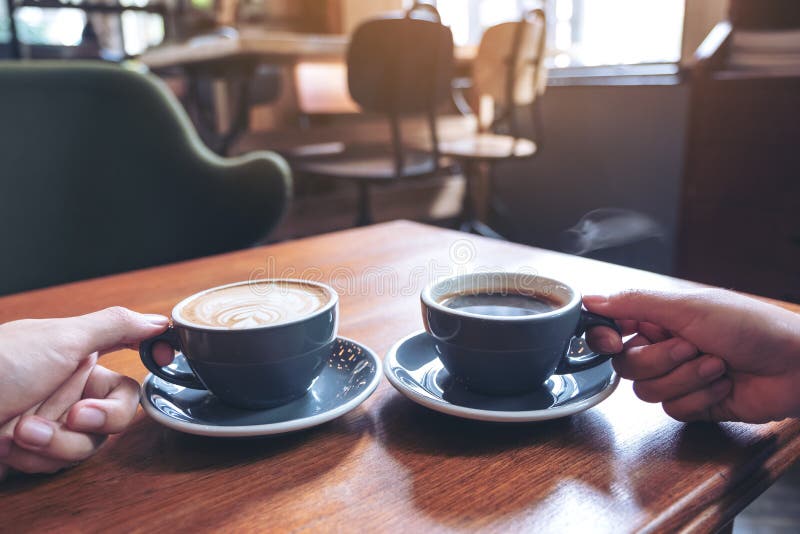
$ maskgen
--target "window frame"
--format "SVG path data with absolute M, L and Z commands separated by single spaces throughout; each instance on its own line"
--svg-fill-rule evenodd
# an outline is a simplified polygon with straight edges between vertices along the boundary
M 572 78 L 575 72 L 586 71 L 586 75 L 592 76 L 592 73 L 600 72 L 604 78 L 614 72 L 633 72 L 638 70 L 647 75 L 653 70 L 653 66 L 663 66 L 664 75 L 672 75 L 670 65 L 676 65 L 682 62 L 681 56 L 685 34 L 685 28 L 686 9 L 684 5 L 683 20 L 681 26 L 681 34 L 675 60 L 666 59 L 662 61 L 631 63 L 608 63 L 597 65 L 586 65 L 574 64 L 563 66 L 555 65 L 555 59 L 560 53 L 569 54 L 569 50 L 561 50 L 556 45 L 556 27 L 558 20 L 552 16 L 547 17 L 547 31 L 548 65 L 551 75 L 558 77 L 558 71 L 565 69 L 565 78 Z M 480 5 L 484 0 L 464 0 L 469 13 L 469 36 L 467 46 L 476 46 L 480 41 L 483 30 L 479 19 Z M 516 0 L 517 9 L 521 14 L 524 10 L 536 7 L 543 8 L 548 14 L 555 13 L 557 0 Z M 583 13 L 585 0 L 573 0 L 573 15 L 570 20 L 572 39 L 573 43 L 580 38 L 582 27 L 580 16 L 574 16 L 574 12 Z M 424 0 L 420 3 L 426 3 L 437 6 L 439 0 Z M 407 6 L 414 4 L 413 0 L 404 0 Z

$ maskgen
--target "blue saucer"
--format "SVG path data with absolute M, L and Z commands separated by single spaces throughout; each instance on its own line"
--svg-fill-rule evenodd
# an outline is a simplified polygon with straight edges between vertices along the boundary
M 185 433 L 214 436 L 240 437 L 279 434 L 312 427 L 329 421 L 354 409 L 373 393 L 381 379 L 381 362 L 370 349 L 352 340 L 339 336 L 324 369 L 306 394 L 302 397 L 284 405 L 262 410 L 249 410 L 236 408 L 223 403 L 208 391 L 190 389 L 175 385 L 148 374 L 142 386 L 141 403 L 146 413 L 163 425 Z M 185 358 L 178 353 L 172 365 L 182 370 L 190 371 Z
M 497 422 L 528 422 L 541 421 L 568 416 L 589 409 L 606 399 L 616 389 L 619 379 L 610 362 L 606 362 L 594 368 L 573 374 L 551 376 L 544 385 L 526 394 L 511 396 L 490 396 L 471 391 L 450 376 L 437 356 L 432 338 L 425 331 L 412 334 L 397 342 L 390 350 L 384 360 L 385 374 L 394 387 L 412 401 L 437 411 L 463 418 Z M 582 338 L 575 338 L 571 348 L 572 355 L 590 351 Z

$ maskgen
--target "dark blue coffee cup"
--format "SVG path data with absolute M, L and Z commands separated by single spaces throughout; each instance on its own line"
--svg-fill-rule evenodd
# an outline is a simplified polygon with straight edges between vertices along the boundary
M 195 389 L 207 389 L 224 402 L 241 408 L 258 409 L 281 405 L 304 395 L 322 371 L 335 342 L 338 322 L 338 295 L 331 287 L 317 282 L 294 280 L 258 280 L 213 288 L 189 297 L 177 305 L 172 311 L 172 324 L 166 332 L 142 342 L 139 349 L 142 362 L 153 375 L 179 386 Z M 306 285 L 324 293 L 328 299 L 322 306 L 305 316 L 289 321 L 257 327 L 238 329 L 193 324 L 176 312 L 187 302 L 205 293 L 230 287 L 249 284 L 256 288 L 266 284 L 283 282 Z M 161 367 L 153 360 L 152 349 L 156 342 L 165 342 L 184 355 L 192 372 L 177 371 L 173 366 Z
M 467 274 L 446 279 L 427 286 L 421 294 L 422 315 L 426 330 L 435 340 L 435 348 L 444 366 L 451 375 L 470 389 L 487 394 L 510 395 L 528 392 L 540 386 L 553 374 L 569 374 L 600 365 L 612 356 L 607 354 L 569 355 L 569 349 L 572 339 L 594 326 L 605 326 L 620 331 L 614 320 L 583 310 L 580 293 L 565 283 L 551 278 L 522 273 L 491 272 Z M 506 297 L 516 298 L 521 295 L 534 298 L 547 305 L 540 311 L 510 316 L 475 313 L 473 308 L 450 307 L 449 303 L 465 295 L 492 295 L 496 303 Z

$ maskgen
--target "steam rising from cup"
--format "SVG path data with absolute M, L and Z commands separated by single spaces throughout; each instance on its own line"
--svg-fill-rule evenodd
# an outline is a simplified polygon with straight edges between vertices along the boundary
M 561 243 L 561 249 L 565 252 L 576 255 L 585 255 L 598 250 L 613 248 L 632 244 L 648 239 L 663 239 L 665 231 L 662 225 L 647 215 L 634 211 L 616 208 L 601 208 L 590 212 L 583 216 L 575 226 L 563 232 L 560 239 Z

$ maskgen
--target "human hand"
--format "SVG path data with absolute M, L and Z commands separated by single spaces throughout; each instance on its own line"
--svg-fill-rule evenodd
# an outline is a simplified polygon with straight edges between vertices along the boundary
M 621 337 L 609 328 L 595 328 L 588 335 L 589 346 L 603 352 L 621 352 L 612 362 L 620 376 L 634 381 L 634 391 L 642 400 L 662 404 L 667 415 L 682 421 L 705 420 L 761 423 L 800 415 L 800 314 L 725 290 L 703 289 L 680 293 L 629 291 L 608 297 L 587 295 L 583 301 L 588 310 L 616 319 L 624 335 L 637 334 L 623 345 Z
M 73 318 L 22 320 L 0 325 L 0 480 L 9 468 L 27 473 L 54 472 L 93 455 L 109 434 L 122 432 L 136 414 L 139 396 L 139 385 L 135 381 L 96 364 L 100 355 L 124 348 L 137 348 L 140 341 L 164 331 L 168 324 L 168 318 L 158 315 L 142 315 L 123 308 L 111 308 L 94 313 Z

